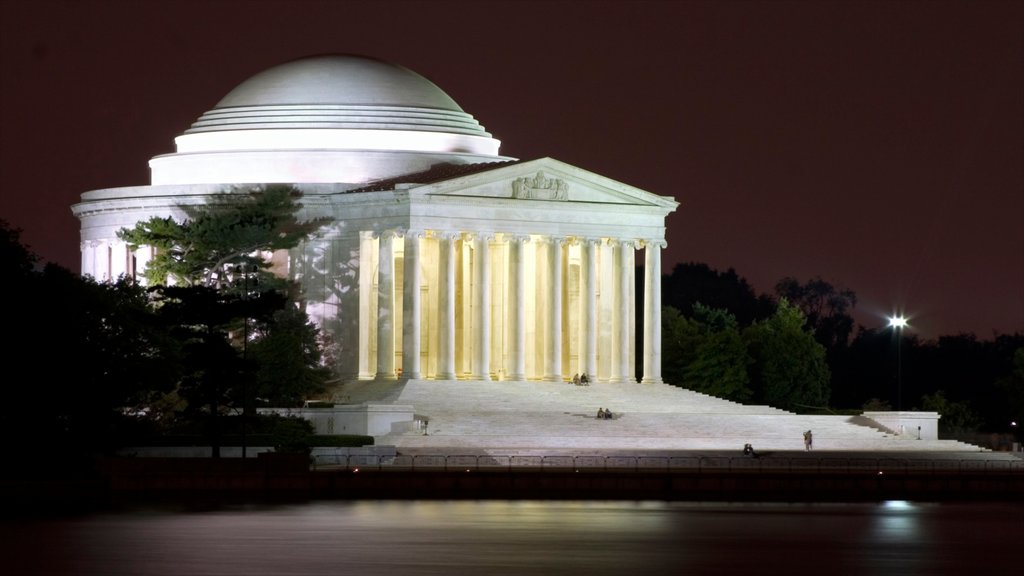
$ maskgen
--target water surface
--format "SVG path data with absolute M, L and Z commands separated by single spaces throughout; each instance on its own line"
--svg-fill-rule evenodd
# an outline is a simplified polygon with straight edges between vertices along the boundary
M 154 576 L 351 574 L 356 575 L 517 575 L 532 574 L 585 575 L 754 574 L 877 575 L 1012 574 L 1024 564 L 1024 503 L 968 503 L 934 504 L 899 502 L 841 504 L 489 501 L 332 501 L 290 505 L 222 507 L 198 510 L 147 508 L 61 518 L 3 521 L 0 534 L 6 575 Z

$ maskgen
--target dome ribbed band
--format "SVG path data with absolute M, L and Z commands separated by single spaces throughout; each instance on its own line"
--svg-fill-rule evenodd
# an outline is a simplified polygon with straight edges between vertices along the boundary
M 215 108 L 203 114 L 185 133 L 191 133 L 259 129 L 317 129 L 321 128 L 361 130 L 398 130 L 440 132 L 487 137 L 491 136 L 472 116 L 464 112 L 451 110 L 397 106 L 347 105 L 264 105 Z

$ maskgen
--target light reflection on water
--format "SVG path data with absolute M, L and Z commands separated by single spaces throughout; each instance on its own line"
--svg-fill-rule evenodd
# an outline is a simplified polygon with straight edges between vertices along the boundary
M 5 575 L 38 574 L 97 576 L 218 575 L 306 575 L 310 574 L 411 575 L 635 574 L 646 576 L 668 574 L 995 574 L 1020 565 L 1019 540 L 1024 533 L 1024 503 L 919 504 L 905 502 L 842 504 L 488 501 L 360 501 L 356 502 L 317 502 L 283 506 L 251 506 L 192 511 L 148 509 L 65 518 L 0 523 Z

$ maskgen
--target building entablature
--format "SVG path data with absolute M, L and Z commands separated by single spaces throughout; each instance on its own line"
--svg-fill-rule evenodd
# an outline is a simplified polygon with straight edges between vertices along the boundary
M 562 238 L 591 238 L 664 239 L 664 218 L 679 205 L 673 199 L 660 196 L 607 179 L 549 158 L 500 166 L 468 175 L 426 184 L 404 183 L 396 184 L 389 190 L 340 194 L 331 197 L 333 216 L 346 219 L 352 234 L 364 229 L 377 230 L 396 227 L 543 236 Z

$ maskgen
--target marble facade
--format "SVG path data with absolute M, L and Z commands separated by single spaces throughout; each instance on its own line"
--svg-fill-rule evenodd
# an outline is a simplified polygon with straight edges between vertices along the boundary
M 289 254 L 274 254 L 276 270 L 301 282 L 307 311 L 338 346 L 336 371 L 343 380 L 440 379 L 563 381 L 583 373 L 605 382 L 635 381 L 638 359 L 643 382 L 661 382 L 660 261 L 667 215 L 677 208 L 676 202 L 548 157 L 525 161 L 497 155 L 497 142 L 430 82 L 407 70 L 373 60 L 345 57 L 307 59 L 272 69 L 243 83 L 178 138 L 178 152 L 152 159 L 152 185 L 87 191 L 73 210 L 82 222 L 82 272 L 103 281 L 140 273 L 153 254 L 145 247 L 131 253 L 115 233 L 153 215 L 184 217 L 183 206 L 204 204 L 211 197 L 266 183 L 288 182 L 302 191 L 302 218 L 325 218 L 330 223 Z M 636 270 L 643 261 L 642 309 L 637 311 Z M 642 347 L 635 345 L 638 314 L 643 314 Z

